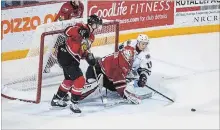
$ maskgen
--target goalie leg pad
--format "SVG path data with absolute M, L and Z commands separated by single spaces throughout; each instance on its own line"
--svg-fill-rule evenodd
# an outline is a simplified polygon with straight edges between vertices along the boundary
M 97 83 L 96 79 L 92 79 L 94 80 L 90 82 L 87 82 L 83 88 L 82 93 L 81 100 L 82 100 L 94 92 L 99 86 L 100 85 L 102 84 L 103 80 L 103 74 L 99 74 L 98 77 L 98 81 Z
M 129 90 L 125 89 L 124 92 L 124 94 L 127 99 L 128 100 L 133 103 L 136 104 L 140 104 L 141 102 L 141 97 L 139 97 L 139 96 L 134 94 L 134 93 L 129 92 Z
M 129 83 L 129 85 L 128 83 L 124 91 L 124 94 L 127 99 L 128 100 L 133 103 L 136 104 L 140 104 L 141 102 L 142 101 L 140 96 L 135 93 L 134 83 L 133 85 L 133 83 Z

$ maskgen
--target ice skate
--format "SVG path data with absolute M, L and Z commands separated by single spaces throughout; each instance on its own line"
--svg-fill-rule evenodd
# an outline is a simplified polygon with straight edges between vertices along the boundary
M 66 101 L 70 101 L 70 97 L 69 94 L 66 94 L 63 99 L 63 101 L 68 102 Z
M 70 110 L 75 113 L 81 113 L 81 110 L 79 108 L 77 103 L 74 104 L 73 102 L 70 106 Z
M 67 103 L 60 98 L 56 95 L 54 95 L 52 101 L 51 102 L 51 106 L 65 107 L 67 106 Z

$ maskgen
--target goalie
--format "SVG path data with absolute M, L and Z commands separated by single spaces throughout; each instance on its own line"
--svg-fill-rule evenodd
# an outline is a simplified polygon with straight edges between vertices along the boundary
M 138 39 L 129 40 L 125 42 L 119 46 L 119 51 L 98 60 L 100 62 L 94 66 L 96 71 L 97 77 L 101 77 L 100 76 L 100 74 L 103 74 L 103 87 L 104 87 L 111 91 L 117 91 L 121 97 L 128 99 L 131 103 L 137 104 L 141 103 L 141 98 L 148 98 L 152 96 L 152 92 L 147 88 L 145 87 L 148 78 L 151 74 L 152 63 L 150 57 L 149 50 L 147 46 L 149 43 L 149 39 L 147 35 L 141 34 L 136 38 Z M 92 80 L 95 80 L 96 76 L 94 72 L 93 66 L 89 66 L 86 73 L 87 82 L 95 82 Z M 119 64 L 122 63 L 119 57 L 118 58 L 119 54 L 122 54 L 122 56 L 127 57 L 124 55 L 130 56 L 130 59 L 126 66 L 126 64 Z M 133 51 L 134 49 L 134 53 L 128 53 L 129 51 L 124 51 L 128 49 Z M 121 76 L 121 79 L 117 79 L 117 78 Z M 126 71 L 126 73 L 122 72 Z M 129 60 L 124 60 L 127 61 Z M 99 78 L 97 79 L 100 80 Z
M 135 52 L 134 48 L 130 46 L 127 46 L 117 52 L 115 52 L 109 55 L 99 59 L 97 59 L 97 64 L 96 62 L 95 66 L 89 66 L 87 70 L 86 75 L 87 82 L 94 82 L 94 80 L 102 81 L 100 79 L 100 77 L 103 77 L 102 83 L 100 83 L 101 85 L 111 91 L 115 91 L 123 98 L 127 99 L 136 104 L 138 104 L 140 101 L 139 97 L 129 92 L 126 88 L 127 86 L 126 81 L 126 77 L 130 71 L 131 70 L 134 58 L 134 54 Z M 95 88 L 89 92 L 86 92 L 89 94 L 97 88 L 97 87 Z M 104 76 L 99 76 L 102 75 Z

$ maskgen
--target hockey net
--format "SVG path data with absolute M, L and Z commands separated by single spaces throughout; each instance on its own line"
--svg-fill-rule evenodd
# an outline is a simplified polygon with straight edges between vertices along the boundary
M 60 22 L 56 22 L 48 24 L 45 24 L 38 26 L 33 36 L 32 43 L 26 58 L 17 60 L 10 61 L 6 63 L 2 64 L 2 70 L 6 70 L 2 74 L 3 80 L 1 89 L 2 89 L 1 95 L 6 98 L 14 100 L 27 101 L 25 102 L 39 103 L 44 94 L 44 91 L 50 91 L 42 88 L 47 88 L 51 86 L 56 86 L 53 92 L 49 93 L 55 93 L 63 79 L 64 78 L 62 68 L 61 69 L 57 63 L 50 70 L 50 72 L 44 72 L 45 68 L 53 64 L 57 61 L 49 57 L 56 57 L 55 55 L 56 49 L 59 45 L 63 44 L 66 38 L 63 34 L 66 27 L 70 26 L 83 21 L 80 19 L 76 20 L 71 20 Z M 104 21 L 102 28 L 94 32 L 95 34 L 95 40 L 92 46 L 96 45 L 115 44 L 115 50 L 117 50 L 119 34 L 119 23 L 114 21 Z

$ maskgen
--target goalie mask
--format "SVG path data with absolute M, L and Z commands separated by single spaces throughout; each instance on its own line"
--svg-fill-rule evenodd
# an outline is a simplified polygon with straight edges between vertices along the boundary
M 134 48 L 130 46 L 127 46 L 125 47 L 121 50 L 119 52 L 115 52 L 114 54 L 114 58 L 117 58 L 118 60 L 118 65 L 121 69 L 123 74 L 124 75 L 126 76 L 130 71 L 132 67 L 133 63 L 134 59 L 133 61 L 134 57 L 135 50 Z
M 138 43 L 138 47 L 141 51 L 145 49 L 149 43 L 149 39 L 147 35 L 143 34 L 140 34 L 137 38 Z
M 127 61 L 131 64 L 133 63 L 134 53 L 134 48 L 130 46 L 127 46 L 123 48 L 122 53 L 122 54 Z
M 91 29 L 96 29 L 101 27 L 103 22 L 101 18 L 96 15 L 92 15 L 88 17 L 88 22 L 87 20 L 88 24 L 89 25 L 93 28 Z

